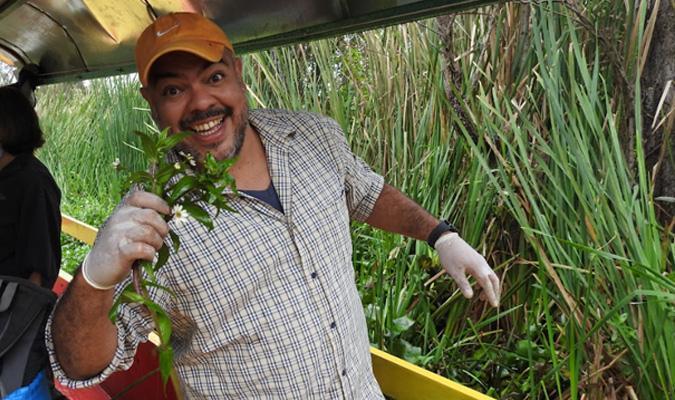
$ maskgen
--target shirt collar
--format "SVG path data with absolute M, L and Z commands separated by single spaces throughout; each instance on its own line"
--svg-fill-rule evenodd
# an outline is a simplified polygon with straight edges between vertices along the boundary
M 282 119 L 272 110 L 267 110 L 253 109 L 249 111 L 249 122 L 254 129 L 259 133 L 263 141 L 273 142 L 277 144 L 285 144 L 287 138 L 292 136 L 295 132 L 294 126 Z

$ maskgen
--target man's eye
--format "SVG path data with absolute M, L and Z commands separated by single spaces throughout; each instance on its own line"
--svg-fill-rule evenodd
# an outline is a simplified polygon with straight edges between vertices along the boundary
M 224 78 L 224 74 L 220 73 L 221 72 L 217 72 L 210 76 L 209 81 L 212 83 L 216 83 L 222 81 Z
M 170 97 L 178 95 L 180 92 L 180 91 L 177 87 L 173 86 L 170 86 L 163 89 L 162 94 L 164 96 L 168 96 Z

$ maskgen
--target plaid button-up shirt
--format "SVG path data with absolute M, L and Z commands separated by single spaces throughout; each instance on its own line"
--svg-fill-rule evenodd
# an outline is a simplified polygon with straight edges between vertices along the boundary
M 230 196 L 230 204 L 237 213 L 222 212 L 214 221 L 214 229 L 209 231 L 194 220 L 170 226 L 181 237 L 181 246 L 159 273 L 160 282 L 178 295 L 173 298 L 163 292 L 151 292 L 170 314 L 174 325 L 175 364 L 189 399 L 264 398 L 379 399 L 383 398 L 372 371 L 366 323 L 354 276 L 349 219 L 366 220 L 383 186 L 383 179 L 350 151 L 340 127 L 331 119 L 310 113 L 275 110 L 251 110 L 249 120 L 259 133 L 265 148 L 271 177 L 283 207 L 284 214 L 258 199 L 244 194 Z M 67 378 L 54 358 L 49 328 L 47 340 L 56 377 L 71 388 L 99 383 L 116 370 L 130 368 L 138 342 L 146 339 L 154 324 L 140 306 L 123 305 L 117 322 L 118 346 L 112 362 L 101 374 L 86 381 L 74 381 Z

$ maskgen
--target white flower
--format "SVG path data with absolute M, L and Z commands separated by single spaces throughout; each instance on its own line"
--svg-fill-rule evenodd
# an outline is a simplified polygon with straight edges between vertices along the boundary
M 184 222 L 188 219 L 189 215 L 185 209 L 179 204 L 177 204 L 172 207 L 171 211 L 173 216 L 173 220 L 178 224 L 180 224 Z
M 188 160 L 190 160 L 194 159 L 194 156 L 190 153 L 186 153 L 182 151 L 179 151 L 179 155 Z
M 180 150 L 178 154 L 186 160 L 190 166 L 195 167 L 197 165 L 193 155 L 190 153 L 186 153 Z
M 112 163 L 112 165 L 113 169 L 117 170 L 119 167 L 121 163 L 119 158 L 115 158 L 115 159 Z

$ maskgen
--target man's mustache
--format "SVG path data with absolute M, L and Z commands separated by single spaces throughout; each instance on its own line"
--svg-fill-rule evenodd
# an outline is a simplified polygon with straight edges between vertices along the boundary
M 216 116 L 223 115 L 221 116 L 227 117 L 231 116 L 233 112 L 230 107 L 225 107 L 223 108 L 213 108 L 206 111 L 197 112 L 190 116 L 180 121 L 181 130 L 188 130 L 193 123 L 202 120 Z

